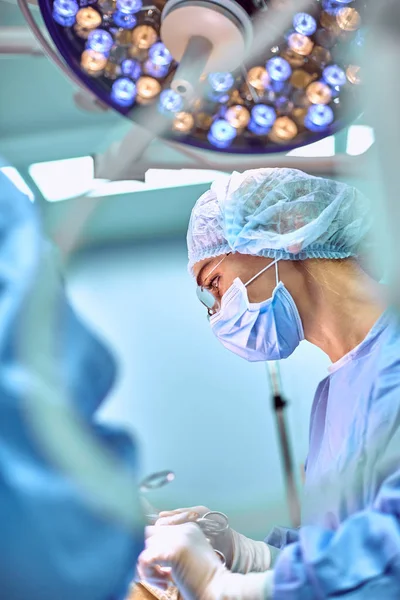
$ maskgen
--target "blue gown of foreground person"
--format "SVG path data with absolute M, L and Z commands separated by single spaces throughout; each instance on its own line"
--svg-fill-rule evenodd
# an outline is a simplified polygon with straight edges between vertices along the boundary
M 311 414 L 310 438 L 301 529 L 297 531 L 276 528 L 265 541 L 283 549 L 275 566 L 275 600 L 307 600 L 337 598 L 357 600 L 392 600 L 400 598 L 400 331 L 397 317 L 388 310 L 381 317 L 362 343 L 330 368 L 330 374 L 318 387 Z
M 40 337 L 27 340 L 26 315 L 36 285 L 49 283 L 56 291 L 56 302 L 52 308 L 44 304 L 36 319 L 52 319 L 52 344 L 54 368 L 80 421 L 122 466 L 132 481 L 136 481 L 137 449 L 127 434 L 94 423 L 94 414 L 108 393 L 115 379 L 115 364 L 109 352 L 76 316 L 65 295 L 48 249 L 42 238 L 35 207 L 9 180 L 0 170 L 0 350 L 1 354 L 0 369 L 0 598 L 6 600 L 123 600 L 133 576 L 137 557 L 143 546 L 143 530 L 138 505 L 131 508 L 138 513 L 138 526 L 131 531 L 91 504 L 75 480 L 58 468 L 45 451 L 27 416 L 27 407 L 35 411 L 33 388 L 45 389 L 46 365 L 39 374 L 23 359 L 25 343 L 36 344 L 39 361 L 42 344 Z M 54 403 L 63 402 L 54 396 Z

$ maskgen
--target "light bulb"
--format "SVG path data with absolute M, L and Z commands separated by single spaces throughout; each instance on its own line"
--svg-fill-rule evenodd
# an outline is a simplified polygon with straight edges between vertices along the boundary
M 323 70 L 323 78 L 329 85 L 334 86 L 343 86 L 346 82 L 346 73 L 337 65 L 330 65 Z
M 155 29 L 149 25 L 139 25 L 133 30 L 132 35 L 132 41 L 133 45 L 140 49 L 148 49 L 156 43 L 158 38 L 157 33 Z
M 317 28 L 317 24 L 315 18 L 311 15 L 303 12 L 301 13 L 297 13 L 294 17 L 293 22 L 293 26 L 295 30 L 299 33 L 303 35 L 309 36 L 314 34 Z
M 361 70 L 360 66 L 354 65 L 349 65 L 346 71 L 346 75 L 349 82 L 353 84 L 357 85 L 361 83 Z
M 270 136 L 273 141 L 280 142 L 286 142 L 291 140 L 295 138 L 298 132 L 297 124 L 290 118 L 286 116 L 278 118 L 275 122 L 272 128 Z
M 288 44 L 291 49 L 298 54 L 302 56 L 308 56 L 311 52 L 313 48 L 314 44 L 310 38 L 306 36 L 299 33 L 294 33 L 290 35 L 288 40 Z
M 322 0 L 322 7 L 324 11 L 330 15 L 331 15 L 335 16 L 340 9 L 341 7 L 340 3 L 336 2 L 336 0 Z
M 218 119 L 213 122 L 210 128 L 208 135 L 208 139 L 210 143 L 217 147 L 221 148 L 225 148 L 229 146 L 235 138 L 237 134 L 237 130 L 230 124 L 226 120 L 222 119 Z
M 96 10 L 91 7 L 86 7 L 79 10 L 76 15 L 76 22 L 79 27 L 84 28 L 88 30 L 95 29 L 101 25 L 102 19 L 100 14 Z
M 266 135 L 270 130 L 273 124 L 276 119 L 276 112 L 271 106 L 263 104 L 257 104 L 252 108 L 251 115 L 251 119 L 248 126 L 249 130 L 258 135 Z
M 146 100 L 151 100 L 158 96 L 161 91 L 161 86 L 159 82 L 155 79 L 151 77 L 147 76 L 142 76 L 137 80 L 136 85 L 137 95 Z
M 322 82 L 317 81 L 312 83 L 307 87 L 306 94 L 311 103 L 316 104 L 329 104 L 332 98 L 332 93 L 330 87 L 326 84 Z
M 258 91 L 262 91 L 267 88 L 270 80 L 267 70 L 263 67 L 259 66 L 258 68 L 257 66 L 250 69 L 247 74 L 247 83 L 251 86 Z
M 347 31 L 352 32 L 357 30 L 360 26 L 361 22 L 361 18 L 359 13 L 356 9 L 348 7 L 340 9 L 336 15 L 336 20 L 338 25 L 343 31 Z
M 107 63 L 107 58 L 102 54 L 93 50 L 86 50 L 82 53 L 81 60 L 81 66 L 88 74 L 93 75 L 100 74 L 104 69 Z
M 53 4 L 53 13 L 52 11 L 53 18 L 57 23 L 65 27 L 70 27 L 75 24 L 76 15 L 79 9 L 79 6 L 75 0 L 56 0 Z
M 111 91 L 111 98 L 115 103 L 125 107 L 132 105 L 134 102 L 136 94 L 136 88 L 135 83 L 131 80 L 127 78 L 120 78 L 113 83 Z
M 169 51 L 166 47 L 162 42 L 158 42 L 151 46 L 149 53 L 149 58 L 155 65 L 160 66 L 169 66 L 172 61 L 172 57 Z
M 89 34 L 88 38 L 87 47 L 97 52 L 103 53 L 105 54 L 109 52 L 113 44 L 113 40 L 112 35 L 108 32 L 104 30 L 100 29 L 95 29 Z
M 323 105 L 313 105 L 308 109 L 307 116 L 305 120 L 305 124 L 307 128 L 316 131 L 326 129 L 334 120 L 334 115 L 333 111 L 329 106 Z
M 75 17 L 79 9 L 78 3 L 74 0 L 55 0 L 53 4 L 53 14 L 56 13 L 63 17 Z
M 173 123 L 173 129 L 180 133 L 189 133 L 193 129 L 194 125 L 194 118 L 192 114 L 187 112 L 183 112 L 176 113 Z
M 209 74 L 208 79 L 209 83 L 214 91 L 221 93 L 228 92 L 232 87 L 234 83 L 234 78 L 232 74 L 228 72 L 217 72 Z
M 278 82 L 282 82 L 287 80 L 290 76 L 292 71 L 290 65 L 284 58 L 280 57 L 276 57 L 269 59 L 266 65 L 267 70 L 271 79 Z
M 142 0 L 116 0 L 116 4 L 117 10 L 125 14 L 132 14 L 136 13 L 140 11 L 143 5 L 143 4 Z
M 247 126 L 250 120 L 250 114 L 247 108 L 243 106 L 239 105 L 235 105 L 230 107 L 226 112 L 225 116 L 225 120 L 236 129 L 241 129 Z
M 183 107 L 183 99 L 181 95 L 171 89 L 165 89 L 160 95 L 159 106 L 160 112 L 166 115 L 171 115 L 172 117 L 174 113 L 181 112 Z
M 114 22 L 117 26 L 127 30 L 130 30 L 134 28 L 137 22 L 137 18 L 134 14 L 126 13 L 121 11 L 117 11 L 113 13 L 113 18 Z

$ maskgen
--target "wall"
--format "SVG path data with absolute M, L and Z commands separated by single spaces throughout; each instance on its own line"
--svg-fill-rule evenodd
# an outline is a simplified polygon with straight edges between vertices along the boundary
M 75 304 L 113 348 L 120 364 L 119 380 L 102 414 L 102 418 L 123 424 L 136 433 L 142 444 L 142 475 L 161 469 L 173 469 L 177 479 L 168 487 L 154 493 L 150 499 L 161 508 L 200 504 L 227 512 L 234 526 L 247 535 L 262 538 L 274 523 L 288 524 L 275 427 L 265 365 L 248 363 L 225 350 L 211 333 L 203 309 L 196 298 L 193 284 L 186 270 L 186 250 L 182 239 L 154 244 L 108 248 L 81 255 L 70 266 L 68 276 L 69 292 Z M 323 353 L 304 342 L 292 357 L 282 362 L 283 389 L 290 404 L 288 415 L 297 470 L 307 453 L 308 420 L 313 394 L 318 381 L 325 376 L 328 359 Z

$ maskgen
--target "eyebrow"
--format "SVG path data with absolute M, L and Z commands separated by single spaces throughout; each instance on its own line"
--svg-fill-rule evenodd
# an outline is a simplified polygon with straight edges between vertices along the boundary
M 209 265 L 214 261 L 210 260 L 203 265 L 198 274 L 196 278 L 197 285 L 200 287 L 202 286 L 204 282 L 203 283 L 202 279 L 204 272 Z

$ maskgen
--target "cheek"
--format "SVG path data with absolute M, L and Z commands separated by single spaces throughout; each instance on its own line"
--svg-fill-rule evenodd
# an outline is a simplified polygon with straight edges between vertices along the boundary
M 246 280 L 246 275 L 243 271 L 243 269 L 238 268 L 238 265 L 234 264 L 226 264 L 225 269 L 221 271 L 220 276 L 221 274 L 219 289 L 220 297 L 222 297 L 229 289 L 232 285 L 235 279 L 238 278 L 243 282 L 247 281 Z
M 237 277 L 232 275 L 231 277 L 225 277 L 221 278 L 221 281 L 219 287 L 219 294 L 222 299 L 223 296 L 229 289 L 232 285 L 234 280 Z
M 273 280 L 261 281 L 254 281 L 247 289 L 249 301 L 252 303 L 258 303 L 262 302 L 271 298 L 274 290 L 276 286 L 276 282 L 275 277 Z

